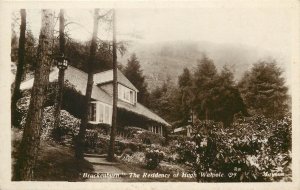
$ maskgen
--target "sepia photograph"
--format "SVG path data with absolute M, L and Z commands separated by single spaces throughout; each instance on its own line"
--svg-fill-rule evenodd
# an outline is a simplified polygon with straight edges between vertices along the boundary
M 300 123 L 295 109 L 299 107 L 299 97 L 293 97 L 300 88 L 295 66 L 299 66 L 298 53 L 295 44 L 299 29 L 299 1 L 263 1 L 259 3 L 233 1 L 209 2 L 204 1 L 179 3 L 172 6 L 165 3 L 149 6 L 140 3 L 135 6 L 115 5 L 103 6 L 95 4 L 91 6 L 13 6 L 7 10 L 6 31 L 10 32 L 3 35 L 9 43 L 6 47 L 9 57 L 5 57 L 7 70 L 1 69 L 6 77 L 4 82 L 9 90 L 7 100 L 8 125 L 2 127 L 8 130 L 7 144 L 10 161 L 6 162 L 11 182 L 80 182 L 94 185 L 103 182 L 120 182 L 127 184 L 134 182 L 143 182 L 145 186 L 151 182 L 183 182 L 187 184 L 250 183 L 261 182 L 272 184 L 295 184 L 295 164 L 300 161 L 295 156 L 295 123 Z

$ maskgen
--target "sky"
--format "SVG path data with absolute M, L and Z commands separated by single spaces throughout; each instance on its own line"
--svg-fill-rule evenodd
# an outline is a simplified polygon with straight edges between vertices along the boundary
M 282 52 L 290 52 L 292 31 L 292 12 L 289 6 L 261 7 L 215 7 L 163 8 L 127 8 L 117 9 L 117 29 L 118 33 L 117 38 L 120 40 L 131 40 L 152 43 L 163 41 L 175 41 L 182 40 L 205 41 L 220 43 L 242 44 L 267 50 Z M 93 20 L 93 10 L 89 9 L 66 9 L 66 20 L 77 23 L 68 25 L 70 35 L 76 39 L 84 41 L 91 39 L 91 35 Z M 37 38 L 39 33 L 41 20 L 40 10 L 34 10 L 30 9 L 27 14 L 29 26 Z M 102 22 L 99 26 L 99 37 L 104 38 L 111 38 L 111 34 L 106 31 L 107 26 Z
M 271 52 L 277 56 L 283 57 L 283 60 L 291 60 L 294 30 L 293 25 L 293 14 L 292 7 L 288 4 L 281 3 L 275 4 L 262 4 L 250 6 L 226 4 L 209 6 L 201 6 L 163 7 L 159 7 L 152 6 L 148 7 L 120 8 L 116 9 L 117 33 L 117 40 L 127 40 L 135 42 L 148 43 L 153 43 L 165 41 L 182 41 L 186 40 L 193 41 L 203 41 L 215 43 L 226 44 L 243 45 L 254 48 L 258 50 Z M 93 9 L 65 9 L 66 18 L 67 22 L 72 22 L 67 29 L 71 38 L 83 41 L 91 40 L 93 25 Z M 39 34 L 41 21 L 41 11 L 38 9 L 28 9 L 27 14 L 28 26 L 37 38 Z M 102 39 L 111 39 L 112 35 L 108 25 L 100 21 L 99 28 L 99 33 L 98 37 Z M 101 10 L 100 14 L 105 13 L 107 10 Z M 13 14 L 19 15 L 17 11 Z M 58 20 L 56 26 L 58 31 Z M 58 14 L 58 8 L 55 13 Z

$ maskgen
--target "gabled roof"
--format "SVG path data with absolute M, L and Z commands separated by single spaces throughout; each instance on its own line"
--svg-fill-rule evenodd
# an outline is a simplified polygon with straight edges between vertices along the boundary
M 163 119 L 141 104 L 137 102 L 135 105 L 130 104 L 122 101 L 118 101 L 118 108 L 122 108 L 132 112 L 136 114 L 142 115 L 153 120 L 163 124 L 167 126 L 170 126 L 170 124 L 168 123 Z
M 65 71 L 65 80 L 70 82 L 82 95 L 85 95 L 86 91 L 87 77 L 88 77 L 87 73 L 84 72 L 71 66 L 69 66 Z M 166 122 L 166 121 L 156 114 L 141 104 L 137 102 L 136 105 L 132 105 L 128 103 L 122 101 L 118 101 L 118 105 L 117 103 L 118 108 L 122 108 L 126 110 L 134 113 L 140 115 L 142 115 L 150 119 L 159 123 L 161 123 L 167 126 L 170 126 L 170 124 Z M 98 88 L 97 84 L 100 84 L 95 82 L 93 86 L 92 94 L 91 98 L 105 103 L 111 105 L 112 105 L 112 96 L 107 93 L 99 87 Z M 20 89 L 23 90 L 32 88 L 34 79 L 33 78 L 21 83 Z M 49 82 L 52 82 L 58 79 L 58 69 L 56 68 L 50 73 L 49 78 Z M 118 75 L 118 76 L 122 76 L 126 78 L 123 74 L 122 75 Z M 98 75 L 98 77 L 100 76 L 102 75 Z M 95 74 L 94 77 L 95 79 Z M 126 80 L 121 80 L 124 81 Z
M 113 80 L 113 70 L 109 70 L 107 71 L 106 71 L 94 74 L 94 80 L 95 84 L 99 85 L 112 82 Z M 117 79 L 118 83 L 120 83 L 125 86 L 129 88 L 138 92 L 138 89 L 125 77 L 121 71 L 117 70 Z
M 69 66 L 65 71 L 65 81 L 69 81 L 71 84 L 75 86 L 76 90 L 77 90 L 83 95 L 85 95 L 86 91 L 87 79 L 87 73 L 84 72 L 78 69 L 71 66 Z M 103 102 L 108 104 L 112 104 L 112 99 L 109 95 L 94 84 L 93 87 L 91 99 L 96 99 Z M 33 86 L 34 79 L 33 78 L 21 83 L 20 89 L 22 90 L 29 89 Z M 53 71 L 50 73 L 49 78 L 49 82 L 53 82 L 58 79 L 58 69 L 55 67 Z

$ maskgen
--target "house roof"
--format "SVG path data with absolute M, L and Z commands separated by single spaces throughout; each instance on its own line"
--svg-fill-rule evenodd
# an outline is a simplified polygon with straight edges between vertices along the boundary
M 85 95 L 86 91 L 87 79 L 87 73 L 84 72 L 71 66 L 69 66 L 65 71 L 65 81 L 69 81 L 71 84 L 75 86 L 76 90 L 77 90 L 83 95 Z M 97 99 L 103 102 L 108 104 L 112 104 L 112 100 L 110 96 L 111 95 L 109 95 L 94 84 L 93 87 L 91 98 L 93 99 Z M 33 85 L 34 80 L 33 78 L 21 83 L 20 88 L 21 90 L 30 89 Z M 50 72 L 49 78 L 49 82 L 53 82 L 58 79 L 58 72 L 59 70 L 55 67 L 52 72 Z
M 188 125 L 186 126 L 175 128 L 173 132 L 175 133 L 183 131 L 185 131 L 189 128 L 193 128 L 192 127 L 191 125 Z
M 113 70 L 109 70 L 107 71 L 106 71 L 94 74 L 94 80 L 95 84 L 99 85 L 112 82 L 113 80 Z M 121 71 L 117 70 L 117 79 L 118 83 L 120 83 L 125 86 L 134 90 L 138 92 L 138 89 L 125 77 Z
M 122 108 L 127 110 L 128 111 L 134 112 L 136 114 L 142 115 L 153 120 L 163 124 L 167 126 L 170 126 L 170 124 L 168 123 L 163 119 L 156 114 L 154 113 L 146 107 L 139 103 L 138 102 L 134 105 L 132 105 L 128 103 L 122 101 L 118 101 L 118 108 Z
M 69 66 L 65 71 L 65 80 L 70 82 L 82 95 L 85 95 L 86 91 L 87 77 L 88 77 L 87 73 L 84 72 L 71 66 Z M 156 114 L 138 102 L 134 105 L 118 100 L 118 108 L 122 108 L 126 110 L 134 113 L 140 115 L 142 115 L 150 119 L 159 123 L 161 123 L 167 126 L 170 126 L 170 124 L 166 122 L 166 121 Z M 91 98 L 105 103 L 111 105 L 112 105 L 112 96 L 107 93 L 96 85 L 100 83 L 95 82 L 93 86 L 92 94 Z M 29 89 L 33 86 L 33 83 L 34 79 L 33 78 L 21 83 L 20 89 L 22 90 Z M 56 68 L 50 73 L 49 78 L 49 82 L 52 82 L 58 79 L 58 69 Z M 120 71 L 118 71 L 122 74 L 117 76 L 122 76 L 126 78 Z M 101 75 L 97 75 L 98 79 L 96 80 L 99 80 Z M 95 74 L 94 76 L 94 81 L 95 79 Z M 123 80 L 121 81 L 125 81 L 127 80 Z

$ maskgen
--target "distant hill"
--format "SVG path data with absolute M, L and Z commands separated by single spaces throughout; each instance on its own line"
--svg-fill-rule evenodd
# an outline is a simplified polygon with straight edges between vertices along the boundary
M 258 50 L 252 47 L 240 45 L 224 44 L 219 44 L 208 42 L 175 41 L 177 42 L 144 43 L 133 43 L 129 44 L 127 53 L 122 57 L 119 60 L 123 65 L 127 63 L 127 60 L 132 53 L 135 53 L 140 61 L 141 66 L 146 76 L 146 80 L 148 83 L 149 90 L 153 90 L 157 86 L 161 85 L 168 77 L 175 83 L 177 83 L 177 77 L 181 74 L 184 67 L 191 69 L 195 68 L 197 64 L 197 60 L 201 59 L 204 53 L 209 57 L 214 60 L 216 66 L 219 70 L 226 64 L 231 66 L 238 81 L 245 71 L 252 67 L 251 65 L 261 59 L 272 58 L 279 59 L 279 62 L 283 62 L 282 57 L 270 52 Z

